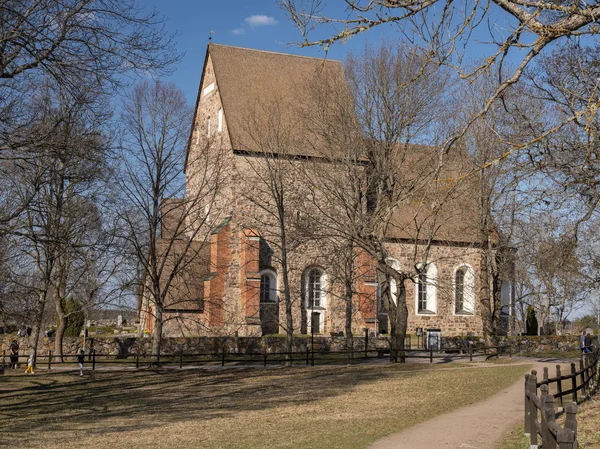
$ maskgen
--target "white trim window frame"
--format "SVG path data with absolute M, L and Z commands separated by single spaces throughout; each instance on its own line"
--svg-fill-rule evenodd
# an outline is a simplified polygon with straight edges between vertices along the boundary
M 310 267 L 305 270 L 304 283 L 305 308 L 307 312 L 307 329 L 308 333 L 312 333 L 312 316 L 313 312 L 319 313 L 319 333 L 323 333 L 325 330 L 325 320 L 327 305 L 327 297 L 326 290 L 327 276 L 325 270 L 319 267 Z M 317 279 L 313 274 L 315 273 L 320 273 Z
M 260 303 L 278 303 L 277 279 L 277 275 L 274 271 L 269 269 L 265 269 L 260 272 Z M 267 282 L 263 282 L 265 278 Z
M 432 263 L 425 263 L 426 268 L 417 276 L 415 283 L 415 307 L 416 315 L 422 315 L 424 316 L 437 314 L 437 278 L 438 274 L 437 267 Z
M 473 316 L 475 313 L 475 271 L 471 265 L 467 264 L 461 264 L 454 269 L 453 276 L 453 309 L 454 315 L 461 316 Z
M 223 128 L 223 112 L 222 108 L 219 108 L 217 115 L 217 132 L 220 133 L 222 132 Z

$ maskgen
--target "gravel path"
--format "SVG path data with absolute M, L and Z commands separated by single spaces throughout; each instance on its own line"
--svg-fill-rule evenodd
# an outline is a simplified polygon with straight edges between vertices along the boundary
M 369 449 L 490 449 L 498 447 L 507 435 L 523 418 L 524 398 L 524 380 L 521 379 L 506 389 L 483 401 L 460 408 L 379 440 L 369 446 Z M 566 360 L 545 359 L 543 360 L 530 360 L 536 370 L 541 374 L 544 366 L 548 366 L 550 373 L 553 373 L 556 365 L 571 362 Z M 515 363 L 523 363 L 521 360 Z

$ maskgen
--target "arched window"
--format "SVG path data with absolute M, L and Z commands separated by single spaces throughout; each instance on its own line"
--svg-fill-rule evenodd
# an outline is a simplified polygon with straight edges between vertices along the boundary
M 437 314 L 437 269 L 434 264 L 428 263 L 418 276 L 416 284 L 416 292 L 417 314 Z
M 460 315 L 472 315 L 474 312 L 475 286 L 475 274 L 473 268 L 467 265 L 459 266 L 455 271 L 454 282 L 455 314 Z
M 307 329 L 309 333 L 321 333 L 325 331 L 326 299 L 326 274 L 322 269 L 314 267 L 307 270 L 304 276 L 304 291 L 305 305 L 307 312 Z
M 222 132 L 223 128 L 223 114 L 222 109 L 220 109 L 218 110 L 217 119 L 217 130 L 220 134 Z
M 262 335 L 276 334 L 279 330 L 279 308 L 277 292 L 277 280 L 275 272 L 271 270 L 264 270 L 260 272 L 260 318 Z
M 265 270 L 261 272 L 260 287 L 260 303 L 273 302 L 277 302 L 277 289 L 275 273 L 270 270 Z
M 322 302 L 323 285 L 323 271 L 319 269 L 315 268 L 309 271 L 308 276 L 308 289 L 307 293 L 308 305 L 309 308 L 319 308 L 325 306 Z
M 390 295 L 392 300 L 394 304 L 397 304 L 397 298 L 398 288 L 397 284 L 396 279 L 392 277 L 389 282 L 390 282 Z M 396 260 L 392 258 L 387 258 L 386 260 L 388 264 L 392 268 L 397 271 L 400 271 L 400 263 Z

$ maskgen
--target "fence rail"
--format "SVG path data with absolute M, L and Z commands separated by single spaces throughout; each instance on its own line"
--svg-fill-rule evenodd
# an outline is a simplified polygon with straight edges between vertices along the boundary
M 354 363 L 364 362 L 373 359 L 381 359 L 390 356 L 390 348 L 369 348 L 347 351 L 325 351 L 311 350 L 310 345 L 306 351 L 286 352 L 230 352 L 223 350 L 216 352 L 188 353 L 181 352 L 174 354 L 112 354 L 93 351 L 85 354 L 85 365 L 95 370 L 97 365 L 132 366 L 138 368 L 142 366 L 157 366 L 178 365 L 181 369 L 185 366 L 236 365 L 260 365 L 265 366 L 279 364 L 304 364 L 313 366 L 317 364 Z M 448 353 L 443 350 L 437 351 L 432 349 L 406 349 L 405 354 L 405 359 L 425 359 L 432 363 L 436 360 L 441 359 L 445 362 L 462 359 L 474 360 L 484 358 L 506 356 L 512 357 L 512 352 L 509 347 L 481 347 L 471 346 L 465 349 L 451 348 Z M 44 354 L 37 354 L 36 359 L 36 365 L 50 370 L 54 365 L 71 365 L 76 363 L 77 354 L 64 353 L 61 358 L 51 351 Z M 4 351 L 2 357 L 2 363 L 5 367 L 10 356 Z M 27 360 L 27 356 L 21 355 L 18 361 L 22 364 Z
M 578 395 L 579 390 L 586 394 L 590 394 L 598 384 L 598 368 L 600 348 L 595 347 L 591 354 L 587 354 L 579 361 L 580 369 L 576 371 L 576 363 L 571 363 L 571 373 L 567 375 L 561 375 L 560 365 L 556 365 L 556 377 L 548 378 L 548 368 L 544 368 L 543 379 L 538 382 L 536 370 L 525 376 L 525 409 L 524 424 L 525 434 L 530 436 L 530 446 L 538 448 L 538 435 L 541 436 L 543 449 L 577 449 L 577 401 L 584 398 Z M 570 394 L 573 400 L 562 409 L 566 416 L 564 427 L 556 423 L 557 410 L 555 408 L 555 399 L 559 399 L 561 407 L 563 406 L 563 398 Z M 563 390 L 563 380 L 571 384 L 571 389 Z M 550 388 L 551 384 L 556 384 L 556 393 L 550 394 Z M 538 388 L 541 393 L 538 397 Z

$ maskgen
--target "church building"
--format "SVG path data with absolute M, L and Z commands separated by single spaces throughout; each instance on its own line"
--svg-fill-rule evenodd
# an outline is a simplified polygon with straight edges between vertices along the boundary
M 221 180 L 217 193 L 201 207 L 203 231 L 191 235 L 193 258 L 164 309 L 164 336 L 256 336 L 286 333 L 286 304 L 282 297 L 284 282 L 290 286 L 294 333 L 329 335 L 344 333 L 347 314 L 344 286 L 340 276 L 339 245 L 333 238 L 304 238 L 301 222 L 311 226 L 323 220 L 323 209 L 311 208 L 311 200 L 319 189 L 319 182 L 307 183 L 302 175 L 307 167 L 320 170 L 323 180 L 338 169 L 325 142 L 305 125 L 317 111 L 307 99 L 323 96 L 323 85 L 349 95 L 342 62 L 215 44 L 210 43 L 207 49 L 187 152 L 186 168 L 186 196 L 201 195 L 205 159 L 199 154 L 205 150 L 217 154 Z M 482 335 L 482 316 L 478 299 L 483 247 L 477 223 L 478 205 L 476 196 L 469 192 L 468 182 L 441 207 L 435 225 L 425 231 L 429 208 L 423 202 L 408 200 L 396 212 L 385 234 L 390 263 L 394 268 L 414 267 L 422 247 L 428 246 L 423 274 L 407 284 L 408 331 L 413 334 L 416 328 L 440 329 L 443 336 Z M 366 327 L 378 335 L 390 332 L 387 315 L 381 306 L 380 293 L 374 263 L 366 253 L 360 251 L 354 262 L 359 267 L 353 280 L 352 315 L 353 334 L 361 335 Z M 154 324 L 154 306 L 149 296 L 142 294 L 139 307 L 141 326 L 145 332 L 151 332 Z M 276 185 L 268 181 L 275 171 L 285 166 L 291 169 L 281 175 L 288 200 L 278 209 Z M 408 159 L 419 161 L 405 167 L 419 167 L 431 162 L 431 149 L 415 146 L 409 148 Z M 294 221 L 286 231 L 286 241 L 282 244 L 281 212 Z M 283 278 L 282 251 L 284 244 L 286 252 L 288 279 Z M 169 239 L 169 219 L 165 215 L 162 239 Z M 457 167 L 456 171 L 467 171 L 469 167 Z

